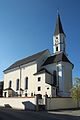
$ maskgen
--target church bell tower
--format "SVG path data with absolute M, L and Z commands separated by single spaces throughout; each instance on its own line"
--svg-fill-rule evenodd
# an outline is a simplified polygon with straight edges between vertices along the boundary
M 65 49 L 66 45 L 65 47 L 65 37 L 66 37 L 64 32 L 62 26 L 59 13 L 58 14 L 56 24 L 55 30 L 53 38 L 53 53 L 56 54 L 60 52 L 64 52 L 64 54 L 66 54 Z

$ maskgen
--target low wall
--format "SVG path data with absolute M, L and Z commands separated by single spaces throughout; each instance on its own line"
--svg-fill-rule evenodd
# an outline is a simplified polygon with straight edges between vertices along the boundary
M 0 106 L 3 107 L 10 107 L 16 109 L 21 109 L 25 110 L 26 109 L 35 110 L 36 108 L 36 97 L 29 97 L 21 98 L 23 97 L 19 98 L 18 97 L 16 98 L 0 98 Z M 77 102 L 73 101 L 73 99 L 71 98 L 47 98 L 46 105 L 47 103 L 46 109 L 49 110 L 64 109 L 77 108 Z
M 64 109 L 77 108 L 77 102 L 73 101 L 73 99 L 71 98 L 48 98 L 47 101 L 47 110 L 53 110 L 60 109 Z
M 29 98 L 25 97 L 26 98 L 0 98 L 0 106 L 3 107 L 10 107 L 16 109 L 24 109 L 22 110 L 27 109 L 35 110 L 36 100 L 36 98 L 34 97 Z

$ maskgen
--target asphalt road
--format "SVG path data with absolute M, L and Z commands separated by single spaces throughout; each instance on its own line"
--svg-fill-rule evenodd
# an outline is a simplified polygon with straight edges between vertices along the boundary
M 30 111 L 26 111 L 16 110 L 5 108 L 0 108 L 0 120 L 80 120 L 80 117 L 79 116 L 64 114 L 60 114 L 56 112 L 48 112 L 50 113 L 42 111 L 40 112 Z

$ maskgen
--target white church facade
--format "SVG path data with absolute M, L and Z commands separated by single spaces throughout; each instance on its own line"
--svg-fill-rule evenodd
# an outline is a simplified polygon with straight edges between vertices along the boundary
M 3 96 L 6 97 L 14 97 L 19 96 L 26 97 L 31 97 L 37 95 L 37 94 L 42 95 L 43 98 L 46 93 L 48 96 L 49 97 L 58 97 L 56 96 L 63 97 L 69 97 L 70 95 L 70 90 L 72 86 L 72 73 L 73 65 L 68 58 L 66 54 L 66 47 L 65 42 L 66 42 L 65 38 L 65 34 L 63 30 L 60 18 L 60 16 L 58 13 L 55 30 L 53 37 L 53 44 L 54 54 L 51 54 L 47 49 L 38 53 L 23 59 L 16 62 L 9 67 L 5 70 L 4 71 L 4 85 Z

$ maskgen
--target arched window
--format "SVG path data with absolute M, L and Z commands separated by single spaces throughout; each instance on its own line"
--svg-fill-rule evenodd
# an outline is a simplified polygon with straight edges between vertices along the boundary
M 58 46 L 56 46 L 56 51 L 58 51 Z
M 16 84 L 16 90 L 19 90 L 19 79 L 17 79 Z
M 12 81 L 10 79 L 9 84 L 9 88 L 13 87 L 12 86 Z
M 57 81 L 56 72 L 54 69 L 53 74 L 53 83 L 52 83 L 55 87 L 57 85 Z
M 25 89 L 28 89 L 28 77 L 26 77 L 25 80 Z

